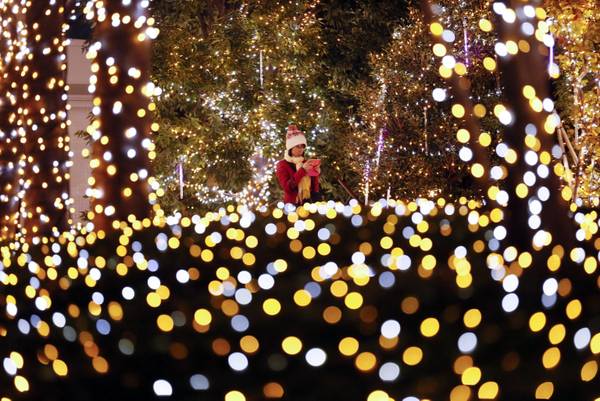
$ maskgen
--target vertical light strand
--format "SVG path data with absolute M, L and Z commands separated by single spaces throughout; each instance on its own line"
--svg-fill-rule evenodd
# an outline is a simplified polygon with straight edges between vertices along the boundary
M 425 155 L 427 156 L 429 155 L 428 138 L 428 107 L 429 106 L 425 105 L 423 110 L 424 126 L 424 138 L 425 144 L 424 142 L 425 148 Z
M 69 228 L 68 210 L 70 202 L 69 189 L 69 177 L 70 155 L 67 114 L 66 73 L 67 69 L 65 35 L 66 29 L 64 0 L 50 2 L 32 2 L 26 10 L 25 17 L 27 32 L 27 56 L 21 71 L 22 87 L 22 110 L 21 127 L 24 133 L 26 161 L 23 180 L 24 196 L 21 204 L 22 230 L 24 237 L 29 240 L 39 237 L 57 236 Z
M 467 23 L 466 18 L 463 17 L 463 35 L 464 47 L 464 51 L 465 57 L 464 55 L 465 63 L 466 67 L 468 68 L 470 64 L 469 57 L 469 49 L 468 38 Z
M 549 53 L 547 70 L 549 75 L 551 76 L 553 75 L 554 63 L 554 39 L 550 33 L 550 41 L 551 43 L 549 47 Z
M 180 160 L 178 164 L 177 165 L 177 170 L 179 185 L 179 196 L 180 200 L 183 200 L 184 194 L 184 170 L 183 165 L 184 161 L 181 157 Z
M 260 61 L 259 59 L 260 77 L 259 75 L 260 82 L 260 86 L 262 90 L 264 86 L 264 76 L 263 57 L 263 50 L 260 50 L 259 57 Z
M 149 82 L 150 66 L 150 43 L 158 34 L 158 29 L 154 28 L 154 20 L 147 16 L 149 2 L 145 0 L 132 1 L 88 2 L 86 9 L 89 19 L 90 13 L 95 22 L 94 39 L 87 56 L 93 60 L 90 89 L 94 94 L 93 105 L 94 121 L 88 130 L 94 140 L 92 147 L 90 189 L 92 210 L 87 214 L 96 228 L 104 230 L 118 227 L 119 222 L 127 221 L 131 223 L 148 218 L 152 215 L 152 204 L 156 204 L 156 195 L 150 186 L 156 181 L 149 174 L 149 161 L 153 156 L 154 146 L 150 139 L 151 115 L 156 105 L 149 100 L 156 88 Z
M 375 159 L 376 165 L 376 169 L 378 169 L 380 165 L 381 154 L 382 154 L 384 143 L 384 128 L 381 128 L 379 134 L 377 142 L 376 152 Z
M 370 159 L 368 159 L 365 166 L 364 173 L 364 201 L 365 207 L 369 205 L 370 177 L 371 174 Z

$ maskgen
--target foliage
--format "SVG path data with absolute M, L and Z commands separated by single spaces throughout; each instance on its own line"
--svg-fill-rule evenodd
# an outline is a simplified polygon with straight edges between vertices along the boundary
M 167 185 L 166 208 L 195 208 L 212 206 L 231 201 L 258 205 L 269 201 L 268 192 L 258 186 L 257 175 L 269 174 L 274 162 L 282 157 L 285 128 L 293 122 L 305 130 L 314 152 L 320 153 L 340 118 L 335 110 L 329 107 L 323 96 L 324 87 L 319 67 L 323 50 L 313 4 L 278 2 L 248 2 L 238 7 L 228 7 L 208 27 L 193 9 L 204 2 L 158 2 L 153 6 L 161 33 L 154 51 L 154 82 L 164 91 L 158 99 L 157 123 L 161 126 L 154 137 L 160 154 L 154 164 L 160 180 Z M 178 195 L 178 177 L 174 172 L 178 163 L 184 163 L 185 197 L 180 204 L 172 195 Z
M 382 51 L 371 55 L 373 80 L 357 86 L 355 95 L 360 101 L 355 137 L 360 146 L 356 146 L 353 153 L 356 172 L 364 174 L 363 186 L 369 181 L 369 191 L 375 196 L 386 196 L 388 187 L 393 197 L 409 198 L 434 196 L 442 193 L 452 195 L 473 195 L 474 191 L 465 163 L 459 159 L 460 143 L 456 141 L 457 121 L 451 117 L 450 107 L 453 96 L 440 90 L 444 87 L 443 79 L 438 75 L 439 59 L 431 53 L 432 42 L 428 30 L 417 8 L 412 7 L 407 19 L 395 29 L 392 41 Z M 446 46 L 450 48 L 449 54 L 460 55 L 455 62 L 465 67 L 465 73 L 473 101 L 480 111 L 482 127 L 497 141 L 499 126 L 491 111 L 493 104 L 499 100 L 501 91 L 498 74 L 495 70 L 491 72 L 485 69 L 482 62 L 485 57 L 493 56 L 493 37 L 477 28 L 479 20 L 488 15 L 487 4 L 477 1 L 459 3 L 446 2 L 442 12 L 446 26 L 454 27 L 453 31 L 467 34 L 467 50 L 465 50 L 465 35 L 448 36 Z M 437 89 L 441 97 L 434 101 L 431 94 Z
M 556 107 L 561 117 L 569 139 L 578 157 L 577 161 L 571 164 L 570 185 L 576 189 L 576 193 L 582 200 L 584 204 L 598 206 L 600 195 L 600 130 L 597 112 L 600 107 L 600 19 L 595 1 L 588 1 L 573 2 L 560 0 L 546 0 L 551 24 L 549 28 L 554 36 L 556 44 L 556 59 L 561 75 L 555 86 Z
M 231 201 L 259 204 L 279 199 L 278 185 L 272 178 L 267 191 L 257 182 L 262 174 L 269 174 L 273 162 L 282 156 L 285 128 L 292 121 L 307 133 L 310 152 L 323 160 L 322 188 L 332 199 L 347 199 L 348 195 L 337 180 L 356 190 L 360 177 L 351 169 L 352 127 L 349 121 L 357 103 L 353 89 L 358 83 L 370 79 L 368 53 L 380 49 L 388 41 L 393 27 L 404 14 L 404 1 L 384 2 L 378 1 L 356 2 L 325 1 L 298 2 L 274 1 L 214 2 L 157 0 L 152 3 L 152 11 L 161 33 L 154 47 L 153 80 L 164 92 L 157 99 L 157 121 L 160 129 L 154 134 L 158 152 L 154 167 L 167 190 L 162 202 L 166 209 L 204 209 Z M 179 177 L 175 173 L 178 163 L 184 163 L 185 199 L 179 200 Z

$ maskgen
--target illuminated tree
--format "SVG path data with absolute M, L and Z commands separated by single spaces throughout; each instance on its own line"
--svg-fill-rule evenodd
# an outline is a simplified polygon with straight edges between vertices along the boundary
M 430 52 L 433 44 L 419 10 L 413 7 L 406 21 L 397 27 L 390 43 L 383 51 L 372 55 L 371 60 L 373 73 L 371 82 L 357 87 L 356 96 L 360 99 L 359 118 L 356 122 L 356 141 L 361 144 L 351 150 L 355 171 L 363 174 L 362 191 L 367 192 L 366 184 L 373 197 L 385 197 L 388 191 L 392 197 L 410 198 L 435 196 L 440 194 L 472 196 L 475 192 L 464 161 L 471 161 L 472 155 L 453 134 L 458 127 L 448 103 L 455 97 L 441 88 L 443 80 L 439 75 L 436 57 Z M 476 106 L 472 112 L 480 119 L 486 133 L 481 140 L 497 142 L 499 126 L 491 111 L 490 104 L 500 98 L 499 74 L 495 70 L 492 34 L 479 29 L 480 21 L 489 14 L 486 2 L 442 3 L 439 7 L 447 28 L 443 41 L 445 47 L 433 47 L 436 54 L 443 56 L 451 52 L 458 57 L 445 62 L 462 76 L 470 91 L 470 101 Z
M 68 191 L 69 143 L 67 132 L 66 93 L 66 60 L 64 12 L 64 1 L 59 1 L 51 4 L 40 2 L 10 6 L 7 1 L 2 4 L 2 24 L 8 28 L 2 38 L 3 54 L 7 55 L 2 66 L 4 80 L 1 116 L 3 146 L 0 151 L 2 172 L 0 202 L 3 223 L 2 236 L 11 240 L 18 232 L 28 238 L 56 236 L 67 229 L 69 225 L 68 216 L 70 200 Z
M 565 180 L 582 204 L 589 206 L 598 206 L 600 198 L 600 131 L 597 111 L 600 107 L 600 60 L 598 44 L 600 40 L 600 21 L 596 2 L 590 1 L 571 2 L 558 0 L 549 0 L 545 2 L 548 8 L 547 40 L 551 48 L 548 57 L 548 73 L 556 77 L 559 67 L 561 74 L 556 86 L 557 108 L 562 120 L 558 135 L 563 154 L 563 164 L 567 172 Z
M 88 2 L 86 8 L 89 19 L 95 20 L 94 39 L 86 56 L 92 60 L 92 75 L 90 83 L 94 91 L 94 118 L 87 130 L 93 140 L 90 164 L 92 171 L 89 193 L 92 207 L 88 217 L 98 229 L 106 230 L 112 228 L 114 222 L 123 221 L 142 220 L 152 216 L 152 207 L 157 195 L 151 191 L 150 185 L 153 181 L 149 169 L 149 158 L 153 157 L 153 145 L 150 140 L 151 116 L 156 106 L 149 100 L 154 93 L 154 86 L 149 82 L 150 64 L 150 41 L 158 35 L 158 29 L 153 27 L 153 20 L 147 18 L 147 2 L 133 2 L 128 5 L 117 3 Z
M 18 215 L 18 168 L 21 151 L 21 147 L 15 126 L 17 97 L 15 89 L 18 78 L 15 68 L 17 62 L 15 56 L 18 51 L 16 39 L 17 23 L 17 15 L 13 13 L 14 10 L 8 2 L 0 2 L 0 22 L 4 28 L 2 37 L 0 39 L 0 52 L 3 56 L 0 60 L 0 72 L 1 76 L 0 83 L 0 239 L 13 239 L 17 231 Z
M 65 9 L 64 1 L 58 1 L 51 5 L 40 2 L 32 3 L 25 15 L 25 23 L 28 28 L 27 52 L 28 56 L 21 68 L 21 78 L 24 84 L 19 104 L 24 110 L 24 114 L 18 118 L 17 124 L 24 140 L 25 164 L 23 182 L 24 197 L 21 204 L 22 230 L 27 238 L 57 236 L 69 227 L 68 215 L 70 202 L 69 189 L 69 173 L 70 157 L 69 138 L 67 128 L 66 64 Z
M 158 98 L 157 122 L 160 127 L 154 138 L 158 150 L 155 164 L 159 178 L 166 189 L 164 203 L 169 207 L 194 209 L 231 202 L 241 202 L 254 206 L 271 201 L 273 162 L 282 158 L 284 134 L 288 124 L 294 122 L 306 132 L 313 151 L 320 155 L 323 145 L 341 123 L 338 113 L 327 104 L 319 68 L 323 52 L 315 10 L 317 2 L 257 2 L 234 7 L 228 2 L 212 11 L 206 9 L 202 1 L 179 3 L 157 1 L 152 7 L 161 31 L 154 53 L 153 79 L 163 92 Z

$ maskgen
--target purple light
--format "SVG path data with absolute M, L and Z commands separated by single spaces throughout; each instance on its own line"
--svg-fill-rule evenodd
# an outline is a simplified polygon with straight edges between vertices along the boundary
M 183 199 L 184 193 L 184 179 L 183 162 L 180 161 L 177 165 L 177 169 L 179 184 L 180 199 Z
M 463 27 L 464 43 L 465 63 L 465 64 L 468 68 L 469 65 L 469 55 L 468 36 L 466 24 L 466 20 L 467 19 L 463 18 Z
M 552 72 L 553 61 L 554 55 L 554 43 L 550 46 L 549 51 L 548 69 L 548 73 L 551 74 Z
M 381 129 L 380 132 L 378 139 L 377 145 L 376 156 L 376 167 L 378 168 L 380 164 L 380 159 L 384 143 L 384 129 Z

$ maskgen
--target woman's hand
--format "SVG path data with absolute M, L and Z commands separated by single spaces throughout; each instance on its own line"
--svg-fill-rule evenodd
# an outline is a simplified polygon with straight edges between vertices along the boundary
M 307 172 L 309 176 L 316 176 L 320 175 L 320 160 L 316 159 L 308 159 L 303 165 L 303 167 Z
M 310 159 L 305 162 L 304 161 L 303 167 L 306 171 L 307 170 L 318 167 L 320 164 L 320 160 L 318 159 Z
M 302 164 L 302 168 L 303 168 L 308 171 L 309 170 L 310 170 L 312 166 L 312 162 L 311 164 L 309 159 L 308 161 L 306 161 Z

